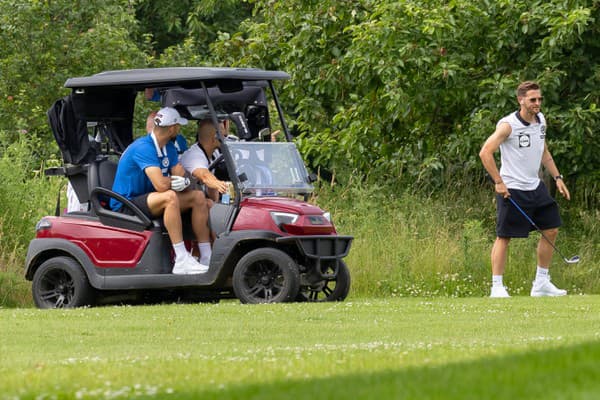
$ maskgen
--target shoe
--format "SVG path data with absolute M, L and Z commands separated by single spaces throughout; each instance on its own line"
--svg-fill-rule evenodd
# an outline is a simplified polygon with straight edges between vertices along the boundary
M 200 264 L 195 258 L 188 253 L 184 258 L 175 262 L 172 272 L 174 274 L 181 275 L 202 274 L 207 272 L 209 268 L 207 265 Z
M 510 297 L 510 296 L 504 286 L 492 286 L 490 297 L 493 298 L 506 298 Z
M 558 289 L 549 279 L 545 279 L 538 282 L 537 280 L 533 282 L 533 284 L 530 295 L 533 297 L 556 296 L 563 296 L 567 294 L 567 291 L 562 289 Z

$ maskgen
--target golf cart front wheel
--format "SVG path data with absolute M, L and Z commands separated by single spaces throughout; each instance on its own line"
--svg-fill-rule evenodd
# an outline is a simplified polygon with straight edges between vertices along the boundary
M 272 248 L 261 248 L 250 252 L 240 259 L 233 273 L 233 287 L 236 297 L 243 303 L 255 304 L 260 303 L 278 303 L 291 301 L 295 299 L 299 291 L 299 284 L 300 280 L 298 267 L 294 260 L 283 251 Z
M 332 277 L 317 281 L 307 286 L 302 286 L 296 300 L 300 302 L 306 301 L 311 302 L 319 302 L 342 301 L 346 298 L 349 292 L 351 281 L 349 269 L 343 261 L 339 261 L 337 272 L 334 277 L 333 275 L 335 271 L 333 264 L 327 267 L 326 273 Z
M 32 293 L 34 302 L 38 308 L 74 308 L 92 304 L 94 295 L 94 290 L 90 285 L 88 279 L 81 266 L 76 261 L 69 257 L 60 256 L 52 258 L 45 261 L 35 272 L 32 283 Z

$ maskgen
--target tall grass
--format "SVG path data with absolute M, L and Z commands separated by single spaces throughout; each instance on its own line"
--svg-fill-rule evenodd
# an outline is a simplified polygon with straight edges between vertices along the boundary
M 46 164 L 39 160 L 36 155 L 44 144 L 39 140 L 22 134 L 17 141 L 9 145 L 0 131 L 0 200 L 0 306 L 8 307 L 30 305 L 31 301 L 29 283 L 24 280 L 23 275 L 25 257 L 28 244 L 33 237 L 35 224 L 43 216 L 53 213 L 60 186 L 65 183 L 65 179 L 45 177 L 43 173 Z
M 429 194 L 425 191 L 379 183 L 365 183 L 356 177 L 343 185 L 320 181 L 313 201 L 331 212 L 339 233 L 353 235 L 355 239 L 346 261 L 352 273 L 351 297 L 426 296 L 447 296 L 452 297 L 487 296 L 490 284 L 490 252 L 495 236 L 495 207 L 490 186 L 471 185 L 466 178 L 454 182 L 444 190 Z M 23 279 L 23 267 L 28 243 L 34 237 L 34 226 L 41 216 L 53 213 L 57 194 L 65 179 L 45 177 L 42 172 L 44 167 L 33 155 L 41 144 L 24 136 L 14 143 L 0 148 L 0 280 L 0 307 L 31 306 L 30 284 Z M 557 285 L 568 289 L 570 293 L 600 293 L 600 213 L 587 188 L 575 191 L 573 202 L 559 201 L 564 222 L 557 244 L 565 255 L 579 254 L 582 260 L 578 265 L 565 266 L 556 254 L 551 272 Z M 525 295 L 529 292 L 536 265 L 535 249 L 540 236 L 534 231 L 529 238 L 511 241 L 505 281 L 512 295 Z
M 393 190 L 388 187 L 352 182 L 345 186 L 323 184 L 315 199 L 322 207 L 331 210 L 338 232 L 355 236 L 350 254 L 346 260 L 353 278 L 353 294 L 360 296 L 483 296 L 488 294 L 491 278 L 490 252 L 495 236 L 495 206 L 491 188 L 462 186 L 460 182 L 442 194 L 424 195 L 408 188 Z M 556 254 L 551 271 L 554 282 L 574 293 L 600 293 L 599 253 L 600 239 L 600 211 L 581 209 L 577 204 L 559 200 L 564 221 L 557 244 L 563 253 L 581 255 L 582 263 L 566 267 Z M 536 248 L 540 235 L 533 231 L 529 238 L 511 240 L 505 282 L 513 295 L 524 295 L 529 293 L 536 266 Z

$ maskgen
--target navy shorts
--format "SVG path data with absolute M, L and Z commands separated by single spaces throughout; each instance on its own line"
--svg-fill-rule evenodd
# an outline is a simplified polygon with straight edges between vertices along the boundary
M 130 201 L 140 209 L 148 218 L 153 219 L 158 218 L 152 214 L 149 208 L 147 203 L 147 199 L 150 193 L 148 193 L 132 198 Z M 130 215 L 135 215 L 133 211 L 124 205 L 118 211 Z
M 544 183 L 540 182 L 539 186 L 535 190 L 529 191 L 524 191 L 513 189 L 509 189 L 512 198 L 521 208 L 536 224 L 542 230 L 544 230 L 561 227 L 562 223 L 559 212 L 558 204 L 550 195 Z M 535 228 L 510 201 L 497 194 L 496 196 L 497 208 L 497 221 L 496 232 L 498 237 L 511 238 L 525 238 L 529 236 L 529 232 L 536 230 Z

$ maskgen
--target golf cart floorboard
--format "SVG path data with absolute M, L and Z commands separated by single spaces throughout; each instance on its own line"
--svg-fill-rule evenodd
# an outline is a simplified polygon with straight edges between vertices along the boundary
M 139 274 L 127 276 L 121 275 L 105 276 L 102 285 L 99 289 L 106 290 L 137 289 L 176 288 L 174 287 L 212 287 L 215 283 L 216 274 L 210 271 L 204 274 L 184 275 L 177 275 L 169 273 L 161 274 Z

